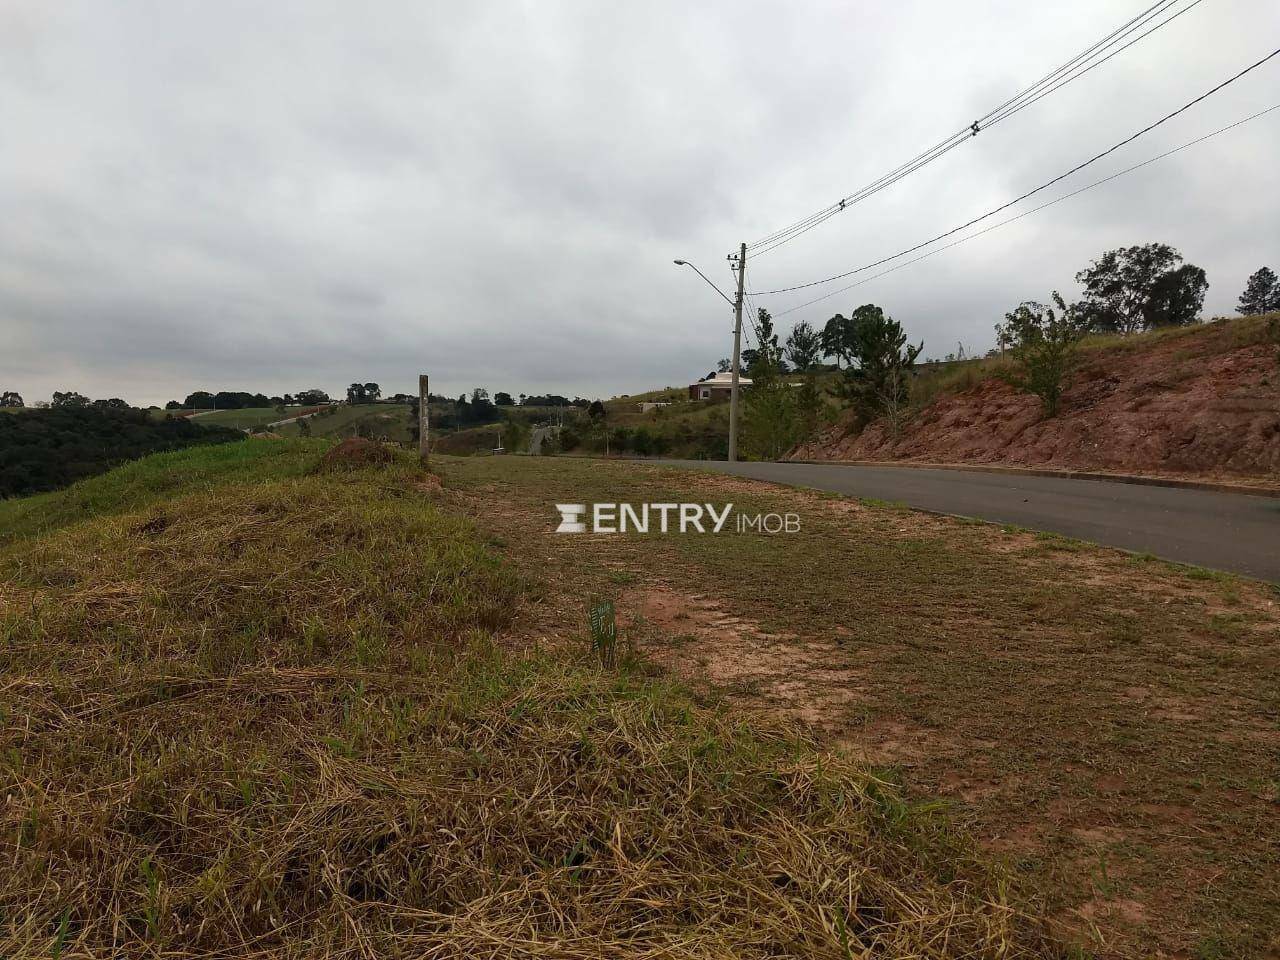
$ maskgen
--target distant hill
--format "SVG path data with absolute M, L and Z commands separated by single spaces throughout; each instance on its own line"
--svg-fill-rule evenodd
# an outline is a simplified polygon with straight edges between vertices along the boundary
M 223 427 L 205 427 L 198 421 L 177 418 L 156 420 L 145 410 L 105 410 L 93 408 L 56 408 L 48 409 L 26 409 L 18 413 L 0 413 L 0 498 L 58 489 L 80 479 L 104 472 L 123 462 L 152 453 L 179 449 L 195 445 L 244 439 L 240 431 Z
M 360 436 L 406 444 L 411 440 L 410 428 L 412 424 L 411 408 L 406 404 L 380 402 L 369 404 L 339 404 L 318 409 L 316 413 L 302 421 L 294 420 L 271 429 L 284 437 L 308 436 L 341 439 Z M 293 417 L 299 415 L 289 410 L 284 416 Z
M 792 452 L 792 459 L 870 460 L 1013 465 L 1157 475 L 1277 477 L 1280 466 L 1280 315 L 1213 320 L 1211 323 L 1126 337 L 1095 337 L 1083 342 L 1081 362 L 1070 376 L 1058 416 L 1044 419 L 1036 398 L 1011 388 L 999 375 L 1004 361 L 996 359 L 949 365 L 924 375 L 912 387 L 919 406 L 895 437 L 884 422 L 875 422 L 860 431 L 846 418 Z

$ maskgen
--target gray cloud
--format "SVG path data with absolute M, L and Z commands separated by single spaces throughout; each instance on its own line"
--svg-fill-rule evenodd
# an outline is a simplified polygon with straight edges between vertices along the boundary
M 722 301 L 671 258 L 691 258 L 727 288 L 726 252 L 852 191 L 986 110 L 1137 11 L 1096 0 L 1057 9 L 998 0 L 880 4 L 530 4 L 100 3 L 8 0 L 0 14 L 0 385 L 36 400 L 60 388 L 157 404 L 200 387 L 282 391 L 375 379 L 391 390 L 410 390 L 421 368 L 447 393 L 472 387 L 607 395 L 687 382 L 730 351 L 730 322 Z M 1229 313 L 1248 274 L 1265 262 L 1280 268 L 1279 113 L 1004 229 L 785 317 L 817 321 L 866 301 L 881 303 L 933 352 L 989 345 L 991 324 L 1019 300 L 1073 290 L 1073 273 L 1108 247 L 1162 239 L 1209 271 L 1208 313 Z M 1265 0 L 1210 0 L 1085 78 L 750 267 L 757 291 L 835 273 L 913 243 L 1005 201 L 1146 124 L 1269 51 L 1263 38 L 1280 35 L 1280 9 Z M 1277 61 L 1062 187 L 1070 190 L 1275 102 Z M 778 312 L 811 297 L 797 294 L 758 300 Z

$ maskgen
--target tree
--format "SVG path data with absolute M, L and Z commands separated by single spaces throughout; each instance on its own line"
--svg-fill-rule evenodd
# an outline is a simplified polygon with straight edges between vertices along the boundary
M 795 325 L 786 342 L 785 355 L 795 370 L 806 373 L 818 364 L 823 352 L 821 335 L 808 322 L 802 321 Z
M 1253 273 L 1249 278 L 1245 289 L 1238 300 L 1237 312 L 1243 315 L 1255 315 L 1280 310 L 1280 284 L 1275 273 L 1269 268 L 1264 266 Z
M 314 406 L 330 402 L 330 396 L 324 391 L 317 388 L 312 388 L 298 392 L 295 398 L 297 403 L 304 406 Z
M 80 393 L 73 391 L 65 392 L 54 392 L 52 396 L 51 407 L 56 408 L 79 408 L 88 407 L 90 403 L 89 399 Z
M 213 407 L 213 395 L 205 391 L 195 391 L 187 396 L 182 405 L 183 409 L 209 409 Z
M 99 409 L 130 409 L 129 404 L 121 398 L 113 398 L 109 399 L 100 399 L 92 401 L 92 406 Z
M 213 404 L 216 409 L 242 409 L 254 406 L 267 406 L 267 398 L 260 396 L 256 397 L 245 392 L 237 391 L 219 391 L 213 398 Z
M 632 437 L 631 444 L 632 450 L 637 454 L 641 456 L 647 456 L 654 452 L 653 436 L 646 426 L 640 426 L 635 431 Z
M 837 314 L 828 320 L 819 336 L 823 357 L 834 357 L 838 368 L 842 359 L 848 364 L 850 358 L 848 352 L 853 342 L 851 321 L 841 314 Z
M 514 400 L 511 394 L 503 391 L 499 391 L 494 394 L 494 403 L 498 406 L 514 406 Z
M 470 414 L 475 421 L 481 423 L 489 423 L 501 418 L 486 389 L 477 387 L 472 392 L 470 407 Z
M 598 399 L 592 401 L 588 408 L 588 415 L 592 421 L 599 422 L 604 421 L 606 417 L 606 409 L 603 403 Z
M 852 330 L 851 342 L 846 348 L 850 361 L 836 390 L 836 395 L 845 401 L 865 423 L 882 416 L 888 419 L 891 429 L 895 434 L 899 431 L 909 396 L 909 380 L 923 345 L 910 346 L 901 325 L 885 314 L 878 306 L 867 304 L 858 308 L 850 319 Z
M 824 406 L 821 392 L 817 384 L 816 371 L 811 368 L 806 373 L 800 386 L 794 389 L 797 423 L 798 440 L 808 439 L 815 433 L 823 417 Z
M 375 382 L 368 382 L 363 385 L 365 398 L 364 402 L 371 403 L 375 402 L 381 397 L 381 387 Z
M 1076 319 L 1094 330 L 1127 334 L 1162 325 L 1184 325 L 1196 322 L 1208 284 L 1203 270 L 1190 264 L 1181 267 L 1183 256 L 1167 244 L 1153 243 L 1109 251 L 1075 276 L 1085 287 L 1085 298 L 1072 310 Z
M 758 308 L 756 319 L 752 323 L 752 328 L 757 341 L 757 347 L 743 350 L 741 354 L 741 363 L 748 377 L 754 378 L 756 367 L 763 362 L 769 364 L 775 373 L 787 373 L 787 368 L 783 356 L 783 351 L 778 342 L 778 336 L 774 329 L 770 312 L 764 308 Z
M 365 384 L 354 382 L 348 386 L 346 393 L 346 399 L 348 404 L 361 404 L 365 402 L 366 393 Z
M 716 371 L 714 372 L 723 373 L 732 372 L 732 361 L 728 358 L 723 358 L 717 362 Z
M 16 407 L 20 408 L 25 406 L 23 399 L 20 394 L 15 391 L 4 391 L 0 396 L 0 407 Z
M 1154 285 L 1146 313 L 1146 324 L 1148 328 L 1191 325 L 1197 322 L 1209 284 L 1204 269 L 1191 264 L 1184 265 L 1161 276 Z
M 1054 290 L 1053 297 L 1057 310 L 1034 301 L 1023 302 L 1013 311 L 1007 314 L 1003 330 L 1012 347 L 1014 370 L 1004 376 L 1012 386 L 1038 396 L 1046 417 L 1054 417 L 1058 411 L 1066 377 L 1076 359 L 1076 348 L 1087 327 L 1075 307 L 1068 307 L 1059 293 Z
M 784 377 L 783 353 L 772 327 L 771 316 L 765 308 L 759 308 L 752 328 L 758 345 L 748 371 L 753 382 L 745 395 L 742 433 L 745 451 L 751 456 L 775 461 L 799 440 L 799 427 L 795 391 Z

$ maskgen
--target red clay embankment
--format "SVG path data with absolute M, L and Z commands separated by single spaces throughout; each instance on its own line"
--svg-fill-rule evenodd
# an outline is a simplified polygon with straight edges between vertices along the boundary
M 1017 391 L 994 375 L 961 392 L 942 395 L 912 415 L 895 438 L 881 421 L 855 433 L 846 421 L 827 429 L 793 451 L 789 459 L 897 461 L 1015 466 L 1158 476 L 1280 482 L 1280 317 L 1218 321 L 1198 327 L 1088 345 L 1070 379 L 1058 417 L 1044 419 L 1037 398 Z

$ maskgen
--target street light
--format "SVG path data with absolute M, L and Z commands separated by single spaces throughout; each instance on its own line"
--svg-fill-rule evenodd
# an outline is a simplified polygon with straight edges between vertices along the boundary
M 699 269 L 692 263 L 679 259 L 672 261 L 676 266 L 689 266 L 733 308 L 735 315 L 734 342 L 732 358 L 731 401 L 728 452 L 728 462 L 737 462 L 737 443 L 739 398 L 740 352 L 742 320 L 743 285 L 746 260 L 746 248 L 744 243 L 741 248 L 738 266 L 738 293 L 737 300 L 732 300 Z
M 691 268 L 727 302 L 732 309 L 736 306 L 732 300 L 725 294 L 698 268 L 693 264 L 684 260 L 677 259 L 672 262 L 678 266 L 687 266 Z

